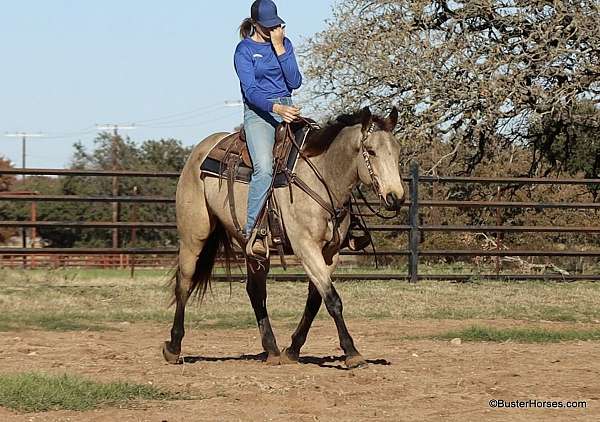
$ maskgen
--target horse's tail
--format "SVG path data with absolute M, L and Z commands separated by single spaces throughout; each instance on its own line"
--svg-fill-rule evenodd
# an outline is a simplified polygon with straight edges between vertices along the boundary
M 206 241 L 202 249 L 196 262 L 195 269 L 188 292 L 188 298 L 196 294 L 197 298 L 202 301 L 207 290 L 210 289 L 213 270 L 218 253 L 222 250 L 227 275 L 230 276 L 231 261 L 235 258 L 230 237 L 221 222 L 217 221 L 214 229 Z M 179 263 L 169 283 L 173 285 L 173 296 L 170 304 L 173 305 L 176 301 L 176 290 L 180 284 L 180 279 Z

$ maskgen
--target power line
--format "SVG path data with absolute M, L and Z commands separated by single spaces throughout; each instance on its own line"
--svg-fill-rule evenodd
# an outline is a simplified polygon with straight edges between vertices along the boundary
M 96 131 L 94 126 L 90 126 L 77 131 L 66 132 L 60 133 L 52 133 L 48 134 L 47 138 L 52 139 L 67 139 L 77 137 L 84 135 L 93 133 Z
M 203 106 L 184 112 L 180 112 L 158 117 L 148 119 L 134 120 L 138 123 L 146 123 L 158 121 L 163 120 L 169 120 L 172 118 L 176 118 L 182 116 L 191 114 L 195 114 L 208 109 L 217 107 L 223 104 L 219 103 L 215 103 Z
M 137 121 L 141 126 L 148 127 L 152 127 L 170 125 L 181 122 L 191 121 L 192 120 L 203 117 L 222 110 L 226 107 L 235 107 L 243 104 L 239 102 L 224 101 L 225 102 L 214 105 L 208 107 L 204 107 L 202 111 L 197 110 L 193 112 L 183 113 L 179 114 L 179 117 L 173 117 L 161 119 L 154 119 L 151 121 L 147 120 L 143 121 Z M 210 118 L 206 121 L 211 121 L 214 119 Z
M 221 120 L 223 116 L 221 116 L 211 119 L 204 120 L 196 124 L 174 126 L 173 124 L 181 122 L 189 121 L 206 114 L 221 110 L 226 107 L 236 107 L 244 104 L 239 101 L 227 101 L 218 102 L 198 107 L 188 111 L 173 113 L 162 116 L 145 119 L 134 120 L 139 126 L 149 128 L 169 128 L 198 127 L 216 120 Z M 96 125 L 86 127 L 77 131 L 55 132 L 47 134 L 44 137 L 48 139 L 71 139 L 95 133 L 98 129 L 109 130 L 113 130 L 115 125 L 110 125 L 100 126 Z M 127 129 L 122 124 L 121 129 Z M 10 135 L 20 135 L 23 134 L 19 133 Z M 225 116 L 229 118 L 230 114 Z M 146 123 L 155 123 L 150 125 Z M 31 136 L 36 134 L 27 134 Z
M 204 120 L 196 123 L 184 125 L 177 125 L 167 124 L 161 125 L 163 124 L 153 125 L 141 125 L 140 127 L 152 129 L 159 129 L 182 128 L 189 128 L 200 127 L 205 126 L 213 122 L 222 120 L 239 114 L 238 110 L 232 112 L 212 118 L 209 120 Z

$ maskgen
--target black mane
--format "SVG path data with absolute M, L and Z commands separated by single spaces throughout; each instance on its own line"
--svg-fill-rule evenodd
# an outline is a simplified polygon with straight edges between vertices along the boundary
M 362 110 L 358 110 L 351 114 L 344 114 L 338 115 L 335 119 L 331 119 L 318 130 L 310 132 L 302 151 L 309 157 L 320 155 L 326 151 L 343 128 L 362 123 Z M 385 126 L 384 119 L 376 115 L 371 115 L 371 121 L 375 123 L 377 129 L 384 130 Z

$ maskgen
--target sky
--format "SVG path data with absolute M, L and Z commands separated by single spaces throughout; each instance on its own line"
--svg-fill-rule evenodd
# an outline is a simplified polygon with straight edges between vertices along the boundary
M 28 139 L 26 163 L 29 168 L 61 168 L 69 165 L 74 143 L 80 141 L 89 149 L 93 148 L 93 140 L 98 132 L 96 124 L 135 124 L 136 129 L 121 131 L 137 143 L 150 139 L 173 138 L 181 140 L 184 145 L 193 145 L 213 132 L 230 131 L 242 121 L 242 106 L 226 106 L 225 102 L 239 102 L 241 98 L 238 80 L 233 67 L 233 52 L 239 40 L 237 29 L 241 21 L 249 15 L 251 0 L 199 1 L 195 0 L 26 0 L 1 0 L 0 41 L 0 155 L 9 158 L 16 166 L 21 167 L 21 140 L 4 135 L 19 132 L 44 133 L 46 137 Z M 325 28 L 325 20 L 331 17 L 332 0 L 277 0 L 279 15 L 287 22 L 286 35 L 296 47 L 315 33 Z

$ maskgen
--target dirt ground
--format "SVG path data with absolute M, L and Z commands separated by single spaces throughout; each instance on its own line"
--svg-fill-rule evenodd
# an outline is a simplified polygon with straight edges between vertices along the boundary
M 261 362 L 259 332 L 250 329 L 205 330 L 187 329 L 183 352 L 188 362 L 182 365 L 168 365 L 163 360 L 158 347 L 167 337 L 170 327 L 151 324 L 117 324 L 118 331 L 92 332 L 56 332 L 34 331 L 0 333 L 0 372 L 41 371 L 55 373 L 77 373 L 99 381 L 125 381 L 152 384 L 162 389 L 187 394 L 192 400 L 134 403 L 122 408 L 106 408 L 86 412 L 58 411 L 21 415 L 0 407 L 0 421 L 350 421 L 529 421 L 600 420 L 600 344 L 596 342 L 570 342 L 543 344 L 464 342 L 458 345 L 445 341 L 423 340 L 406 340 L 406 336 L 421 336 L 477 324 L 488 324 L 497 327 L 527 325 L 558 329 L 575 325 L 563 323 L 529 323 L 505 320 L 485 321 L 476 320 L 363 321 L 350 320 L 349 327 L 359 349 L 371 363 L 367 368 L 352 370 L 344 369 L 333 321 L 316 321 L 303 352 L 300 365 L 268 366 Z M 490 408 L 490 399 L 527 400 L 588 401 L 585 409 L 506 409 Z M 291 329 L 279 327 L 274 323 L 280 347 L 288 345 Z M 574 324 L 582 329 L 594 324 Z

